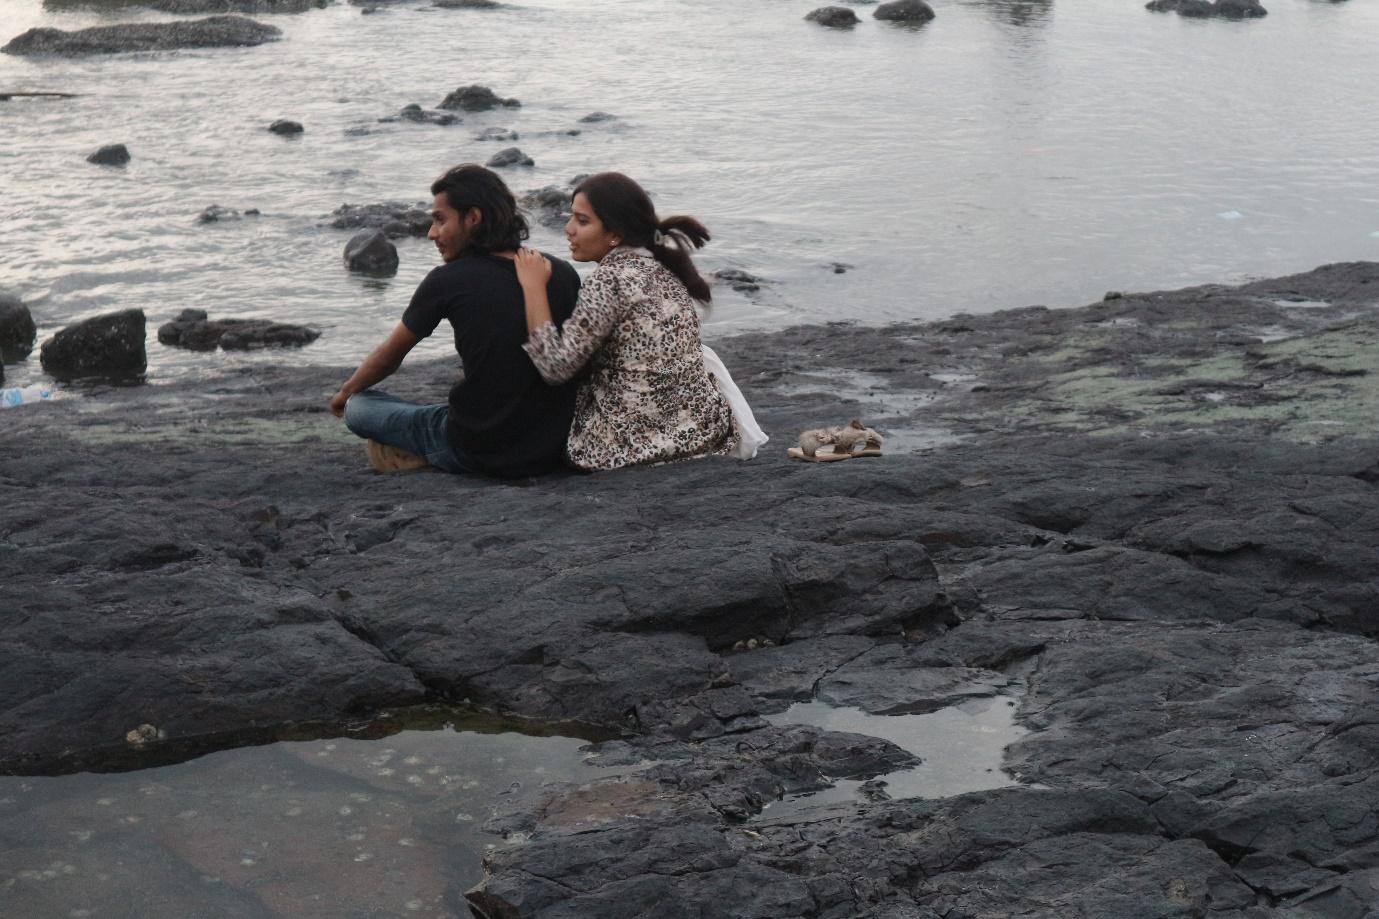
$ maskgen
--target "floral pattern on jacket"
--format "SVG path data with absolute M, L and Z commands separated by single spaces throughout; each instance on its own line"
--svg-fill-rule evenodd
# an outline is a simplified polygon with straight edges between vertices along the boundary
M 579 468 L 595 470 L 729 452 L 736 443 L 730 408 L 705 366 L 700 346 L 700 325 L 695 303 L 682 282 L 643 248 L 620 247 L 609 252 L 583 284 L 573 315 L 559 329 L 551 322 L 533 331 L 524 348 L 547 383 L 564 382 L 589 367 L 577 393 L 575 414 L 567 446 L 568 459 Z

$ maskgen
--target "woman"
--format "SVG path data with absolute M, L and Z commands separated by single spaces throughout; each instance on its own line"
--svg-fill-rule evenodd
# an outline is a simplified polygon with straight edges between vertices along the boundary
M 525 299 L 529 339 L 524 348 L 547 383 L 561 383 L 588 369 L 579 388 L 567 449 L 568 459 L 580 469 L 597 470 L 731 452 L 738 446 L 731 407 L 706 368 L 696 303 L 710 301 L 709 286 L 693 266 L 689 251 L 707 242 L 710 234 L 697 220 L 681 215 L 660 220 L 648 195 L 637 183 L 622 174 L 609 172 L 589 176 L 577 186 L 565 231 L 573 259 L 600 263 L 584 283 L 574 312 L 559 330 L 553 323 L 545 289 L 552 267 L 541 254 L 524 248 L 517 255 L 517 271 Z

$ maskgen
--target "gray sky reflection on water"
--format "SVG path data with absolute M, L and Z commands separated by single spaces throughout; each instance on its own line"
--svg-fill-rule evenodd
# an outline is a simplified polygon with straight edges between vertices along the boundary
M 987 699 L 975 699 L 930 713 L 914 715 L 872 715 L 855 708 L 837 707 L 820 702 L 796 703 L 783 713 L 766 716 L 774 724 L 804 724 L 836 731 L 856 733 L 888 740 L 923 759 L 921 765 L 882 776 L 884 792 L 892 799 L 944 797 L 1017 784 L 1016 780 L 1001 769 L 1005 748 L 1029 732 L 1015 723 L 1016 700 L 1000 696 Z M 771 803 L 762 814 L 760 819 L 776 819 L 801 814 L 824 805 L 862 799 L 861 780 L 837 780 L 832 788 Z
M 502 840 L 479 829 L 496 801 L 545 782 L 586 781 L 605 772 L 583 764 L 584 739 L 442 730 L 402 732 L 379 740 L 338 739 L 282 743 L 217 752 L 178 765 L 118 774 L 82 774 L 60 777 L 0 777 L 0 915 L 8 917 L 218 917 L 328 919 L 357 915 L 444 917 L 468 915 L 452 897 L 481 879 L 482 852 Z

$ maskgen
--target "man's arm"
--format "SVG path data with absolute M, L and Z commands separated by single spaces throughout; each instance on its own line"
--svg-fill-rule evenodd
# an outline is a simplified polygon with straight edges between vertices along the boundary
M 419 337 L 400 322 L 383 342 L 369 354 L 350 377 L 330 400 L 330 410 L 337 417 L 343 417 L 346 402 L 351 395 L 369 388 L 385 379 L 398 369 L 406 356 L 419 341 Z

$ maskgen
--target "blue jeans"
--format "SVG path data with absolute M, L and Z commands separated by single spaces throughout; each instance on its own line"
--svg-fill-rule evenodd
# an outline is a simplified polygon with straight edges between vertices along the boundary
M 358 436 L 412 452 L 425 458 L 430 465 L 452 473 L 477 472 L 476 468 L 455 452 L 447 434 L 448 405 L 422 405 L 410 402 L 378 390 L 370 389 L 353 395 L 347 400 L 344 419 L 349 430 Z

